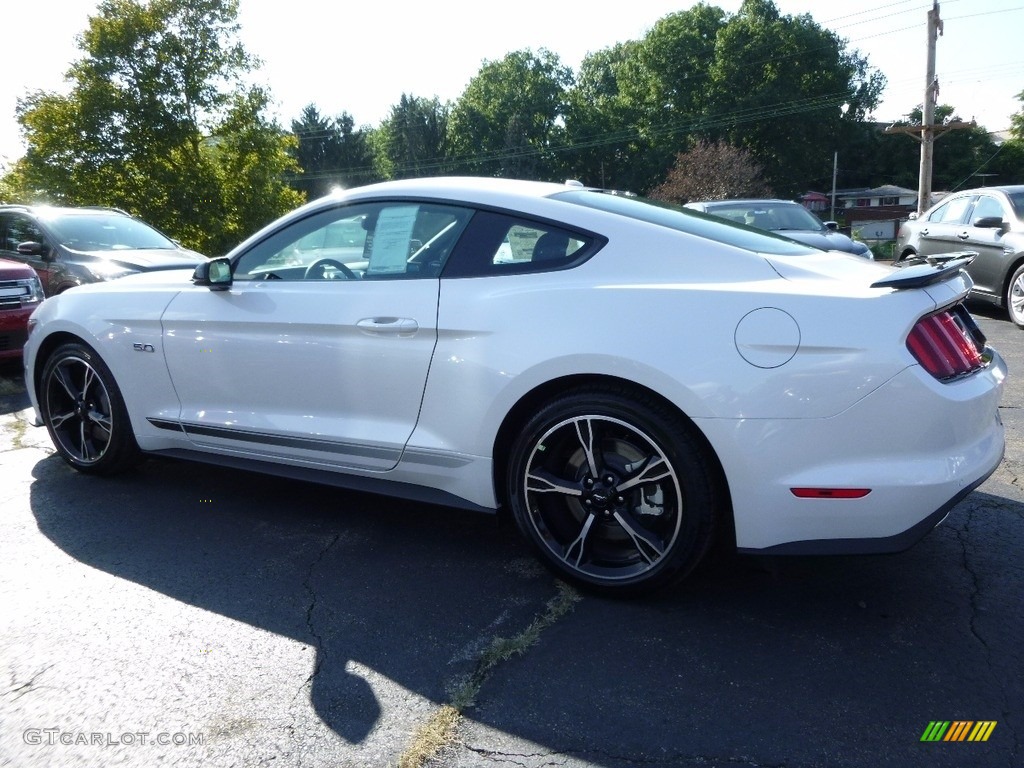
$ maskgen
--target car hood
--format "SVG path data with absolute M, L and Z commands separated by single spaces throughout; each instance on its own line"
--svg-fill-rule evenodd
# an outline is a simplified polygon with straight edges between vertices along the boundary
M 96 260 L 127 269 L 138 271 L 145 271 L 173 269 L 192 267 L 206 260 L 206 257 L 196 252 L 184 249 L 133 249 L 125 250 L 77 252 Z
M 0 280 L 12 280 L 30 278 L 35 276 L 35 271 L 30 267 L 22 263 L 0 258 Z
M 825 232 L 810 230 L 773 230 L 775 233 L 814 247 L 824 250 L 837 250 L 856 254 L 860 252 L 854 245 L 852 239 L 838 232 Z

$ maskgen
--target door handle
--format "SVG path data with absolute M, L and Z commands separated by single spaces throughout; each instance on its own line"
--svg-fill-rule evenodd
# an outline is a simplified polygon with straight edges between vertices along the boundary
M 927 228 L 922 228 L 920 231 L 920 235 L 924 236 L 928 235 L 929 231 Z
M 966 230 L 957 234 L 957 237 L 962 240 L 966 240 L 969 239 L 969 234 Z
M 362 331 L 371 335 L 395 335 L 402 336 L 411 335 L 418 331 L 418 324 L 414 319 L 394 317 L 375 317 L 373 318 L 365 318 L 357 321 L 356 326 Z

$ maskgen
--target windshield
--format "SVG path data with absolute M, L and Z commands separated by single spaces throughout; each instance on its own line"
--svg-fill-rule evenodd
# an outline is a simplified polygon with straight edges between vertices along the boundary
M 158 231 L 140 221 L 121 214 L 97 212 L 93 213 L 56 214 L 45 219 L 64 247 L 78 251 L 101 251 L 139 249 L 176 249 L 176 245 Z
M 737 223 L 741 223 L 771 231 L 800 230 L 821 231 L 824 227 L 822 222 L 813 214 L 801 205 L 796 203 L 763 201 L 739 201 L 735 203 L 708 205 L 708 213 Z
M 816 249 L 747 225 L 662 202 L 639 197 L 609 194 L 585 190 L 574 190 L 553 195 L 554 199 L 570 202 L 632 218 L 754 252 L 777 255 L 803 255 L 821 252 Z

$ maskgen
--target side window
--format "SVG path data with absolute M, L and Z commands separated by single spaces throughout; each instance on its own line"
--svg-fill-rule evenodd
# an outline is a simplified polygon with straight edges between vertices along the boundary
M 953 224 L 958 223 L 962 220 L 967 209 L 972 199 L 969 195 L 953 199 L 937 209 L 928 217 L 928 221 L 938 223 L 948 223 Z
M 468 209 L 417 202 L 355 204 L 319 212 L 277 231 L 237 258 L 234 267 L 234 279 L 333 280 L 438 277 L 455 243 L 472 214 Z
M 491 265 L 518 264 L 528 263 L 543 266 L 547 262 L 565 262 L 585 245 L 585 241 L 575 237 L 565 231 L 513 223 L 507 230 L 491 260 Z
M 482 276 L 521 272 L 533 272 L 567 268 L 580 263 L 595 252 L 600 245 L 595 237 L 585 233 L 574 232 L 546 223 L 522 220 L 512 216 L 491 212 L 480 212 L 474 218 L 459 246 L 456 259 L 445 273 L 446 277 Z
M 4 217 L 5 221 L 0 226 L 3 236 L 2 249 L 16 253 L 18 244 L 28 242 L 46 243 L 45 236 L 38 226 L 31 220 L 22 215 L 12 214 Z
M 979 198 L 971 215 L 972 226 L 974 221 L 984 217 L 998 217 L 1005 220 L 1006 217 L 1001 204 L 997 199 L 988 195 L 984 195 Z

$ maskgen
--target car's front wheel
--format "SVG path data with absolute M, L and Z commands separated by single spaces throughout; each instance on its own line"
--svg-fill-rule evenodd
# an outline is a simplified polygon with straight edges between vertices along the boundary
M 681 578 L 696 565 L 711 544 L 718 502 L 713 470 L 705 450 L 681 416 L 656 400 L 613 388 L 597 387 L 573 391 L 548 404 L 529 420 L 512 449 L 506 492 L 516 522 L 551 569 L 565 580 L 608 593 L 629 594 L 649 591 Z
M 1005 302 L 1010 320 L 1020 328 L 1024 328 L 1024 264 L 1020 264 L 1014 271 L 1008 283 Z
M 46 361 L 40 381 L 39 400 L 42 418 L 58 452 L 71 466 L 85 473 L 110 474 L 124 470 L 136 463 L 140 455 L 130 424 L 128 414 L 119 389 L 108 367 L 91 348 L 79 343 L 68 343 L 57 348 Z

